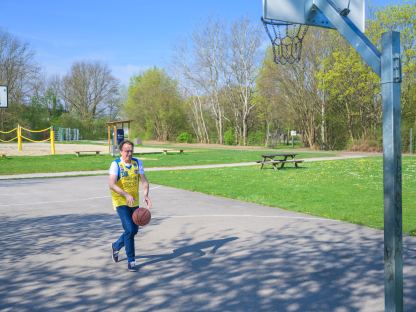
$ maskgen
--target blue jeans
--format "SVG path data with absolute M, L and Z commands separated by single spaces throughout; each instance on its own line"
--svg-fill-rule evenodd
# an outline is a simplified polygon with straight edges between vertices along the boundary
M 123 247 L 125 247 L 128 262 L 132 262 L 135 261 L 135 252 L 134 237 L 138 231 L 138 226 L 133 222 L 132 217 L 133 212 L 137 208 L 133 208 L 126 206 L 120 206 L 116 209 L 120 218 L 124 231 L 116 242 L 113 243 L 113 248 L 118 251 Z

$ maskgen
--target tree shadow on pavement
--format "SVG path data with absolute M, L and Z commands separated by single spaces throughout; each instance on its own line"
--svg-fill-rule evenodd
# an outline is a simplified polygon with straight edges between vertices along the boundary
M 207 224 L 201 223 L 197 228 L 191 220 L 182 223 L 180 235 L 163 238 L 163 219 L 153 219 L 154 227 L 146 229 L 141 233 L 143 242 L 157 233 L 156 243 L 140 245 L 140 254 L 137 258 L 141 269 L 136 273 L 127 272 L 125 263 L 115 264 L 111 262 L 109 246 L 121 229 L 117 216 L 110 214 L 69 214 L 56 216 L 23 218 L 1 218 L 0 223 L 1 240 L 0 245 L 0 310 L 21 311 L 101 311 L 105 310 L 128 311 L 369 311 L 384 311 L 383 243 L 381 234 L 369 236 L 367 229 L 359 227 L 338 227 L 331 223 L 323 223 L 318 227 L 306 227 L 300 231 L 295 221 L 279 228 L 256 229 L 252 226 L 237 230 L 230 223 L 219 231 L 211 230 Z M 413 293 L 416 288 L 416 261 L 415 240 L 409 240 L 404 249 L 405 269 L 405 311 L 416 311 L 416 298 Z

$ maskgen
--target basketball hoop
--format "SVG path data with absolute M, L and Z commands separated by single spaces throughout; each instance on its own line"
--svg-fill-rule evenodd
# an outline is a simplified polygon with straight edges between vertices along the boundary
M 308 29 L 308 25 L 284 22 L 282 22 L 261 18 L 266 31 L 271 41 L 273 49 L 273 54 L 275 63 L 284 65 L 299 62 L 301 58 L 302 44 L 305 35 Z

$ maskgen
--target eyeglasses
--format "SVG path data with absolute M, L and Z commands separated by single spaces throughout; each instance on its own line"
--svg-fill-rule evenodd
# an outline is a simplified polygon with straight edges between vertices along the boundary
M 133 153 L 133 150 L 122 150 L 122 152 L 129 153 Z

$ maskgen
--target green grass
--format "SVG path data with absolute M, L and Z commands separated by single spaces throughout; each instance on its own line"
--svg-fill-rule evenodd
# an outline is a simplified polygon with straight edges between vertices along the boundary
M 203 170 L 166 171 L 148 172 L 147 176 L 152 183 L 160 184 L 220 196 L 281 208 L 327 218 L 341 220 L 380 229 L 383 229 L 383 161 L 381 157 L 373 157 L 360 159 L 304 163 L 302 169 L 287 168 L 279 171 L 269 170 L 259 170 L 259 166 L 224 168 Z M 416 157 L 403 157 L 403 229 L 405 233 L 416 232 Z
M 68 154 L 66 155 L 32 156 L 9 156 L 6 158 L 0 158 L 0 175 L 13 174 L 54 172 L 77 171 L 104 170 L 109 168 L 111 162 L 114 158 L 108 155 L 85 155 L 78 157 L 74 154 Z M 161 154 L 154 154 L 134 155 L 143 160 L 145 167 L 161 167 L 172 166 L 212 164 L 242 162 L 256 161 L 261 159 L 261 154 L 266 153 L 277 152 L 274 150 L 258 150 L 254 151 L 217 149 L 188 149 L 182 154 L 177 153 Z M 313 152 L 303 152 L 296 157 L 300 158 L 330 156 L 335 154 L 322 152 L 317 153 Z
M 193 170 L 148 172 L 147 175 L 152 183 L 160 184 L 272 206 L 328 218 L 341 220 L 376 228 L 383 228 L 383 177 L 381 156 L 361 159 L 304 163 L 301 169 L 295 169 L 290 165 L 283 170 L 275 171 L 271 169 L 259 170 L 259 166 Z M 79 157 L 68 153 L 68 155 L 34 156 L 21 156 L 0 158 L 0 175 L 27 173 L 106 170 L 114 158 L 108 155 L 87 155 Z M 146 168 L 155 167 L 245 162 L 260 160 L 260 154 L 277 152 L 274 150 L 242 150 L 187 148 L 184 154 L 172 153 L 165 155 L 161 154 L 135 155 L 143 160 Z M 403 157 L 403 228 L 405 233 L 416 234 L 416 157 Z M 334 156 L 336 153 L 318 152 L 320 153 L 300 152 L 297 158 L 328 156 Z

